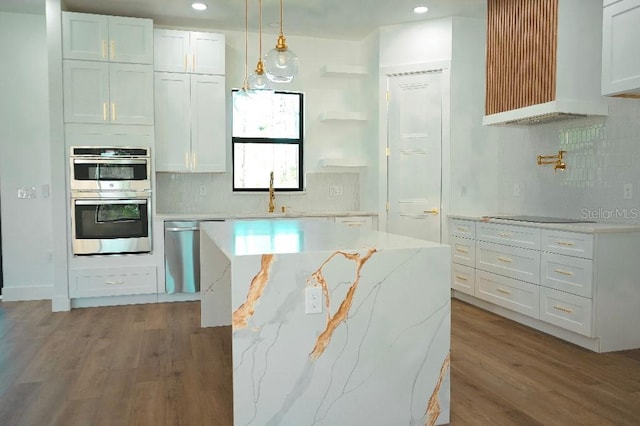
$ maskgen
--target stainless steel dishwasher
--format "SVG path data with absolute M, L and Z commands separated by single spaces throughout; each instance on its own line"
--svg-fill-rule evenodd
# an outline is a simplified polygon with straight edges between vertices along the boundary
M 172 221 L 170 222 L 165 222 L 164 233 L 165 255 L 165 286 L 166 292 L 170 294 L 177 293 L 191 293 L 198 292 L 200 288 L 199 225 L 200 221 Z

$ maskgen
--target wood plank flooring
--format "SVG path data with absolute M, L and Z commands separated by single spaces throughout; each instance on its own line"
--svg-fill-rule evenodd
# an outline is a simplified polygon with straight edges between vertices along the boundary
M 80 309 L 64 313 L 50 313 L 50 302 L 0 303 L 0 425 L 41 425 L 232 425 L 230 327 L 200 329 L 199 302 L 175 303 Z M 455 300 L 452 304 L 451 425 L 640 425 L 640 350 L 596 354 Z

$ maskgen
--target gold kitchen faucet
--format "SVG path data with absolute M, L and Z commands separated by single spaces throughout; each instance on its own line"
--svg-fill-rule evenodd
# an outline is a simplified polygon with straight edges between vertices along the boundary
M 274 174 L 272 170 L 270 173 L 269 194 L 269 203 L 268 212 L 272 214 L 275 210 L 275 200 L 274 179 Z

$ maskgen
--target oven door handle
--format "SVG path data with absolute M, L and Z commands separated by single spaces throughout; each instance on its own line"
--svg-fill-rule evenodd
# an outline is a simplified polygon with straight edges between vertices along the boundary
M 104 200 L 105 199 L 95 200 L 96 199 L 90 200 L 79 200 L 77 199 L 74 201 L 75 205 L 110 205 L 121 204 L 142 205 L 148 203 L 148 199 L 136 200 L 127 199 L 127 200 L 110 199 Z
M 141 165 L 148 164 L 149 161 L 144 159 L 140 160 L 136 159 L 96 159 L 92 160 L 88 159 L 73 159 L 73 164 L 106 164 L 129 165 Z

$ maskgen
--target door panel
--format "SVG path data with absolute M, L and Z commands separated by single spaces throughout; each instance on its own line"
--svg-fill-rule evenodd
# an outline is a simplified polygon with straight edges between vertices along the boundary
M 65 60 L 63 65 L 64 71 L 64 120 L 68 123 L 108 123 L 109 89 L 109 64 L 104 62 Z
M 191 153 L 190 106 L 190 78 L 189 74 L 173 73 L 165 73 L 155 72 L 155 119 L 156 171 L 184 172 L 189 170 L 189 161 Z
M 442 113 L 441 72 L 393 77 L 389 78 L 388 144 L 389 148 L 388 167 L 388 200 L 389 206 L 387 231 L 437 242 L 441 242 L 441 119 Z
M 225 172 L 226 156 L 225 85 L 225 76 L 191 75 L 191 128 L 192 166 L 194 171 L 207 172 Z
M 225 75 L 225 38 L 223 34 L 200 32 L 194 32 L 190 34 L 191 63 L 189 66 L 192 73 L 221 75 Z
M 121 124 L 138 124 L 153 125 L 153 69 L 152 65 L 145 65 L 112 63 L 110 66 L 110 75 L 111 122 Z

